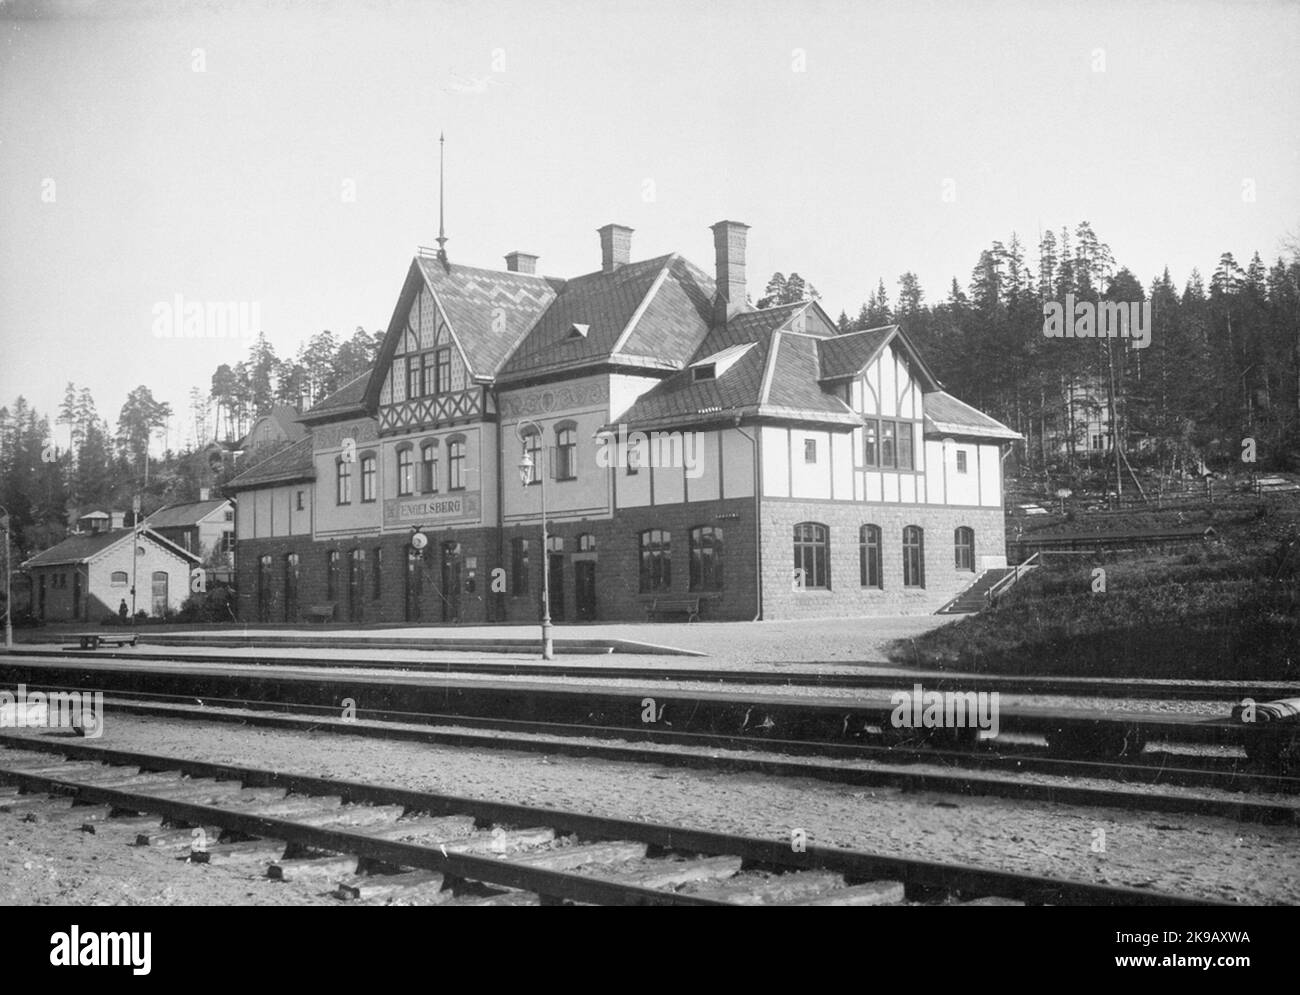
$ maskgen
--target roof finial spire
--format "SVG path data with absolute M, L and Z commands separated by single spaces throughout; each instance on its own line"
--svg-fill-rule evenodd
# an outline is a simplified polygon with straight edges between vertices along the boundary
M 444 152 L 445 136 L 440 132 L 439 142 L 440 146 L 439 157 L 439 234 L 436 240 L 438 244 L 438 258 L 445 269 L 448 265 L 445 244 L 449 239 L 445 236 L 444 215 Z

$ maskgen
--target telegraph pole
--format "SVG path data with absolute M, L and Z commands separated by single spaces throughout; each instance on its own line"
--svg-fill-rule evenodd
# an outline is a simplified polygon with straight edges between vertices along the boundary
M 3 522 L 4 529 L 5 565 L 5 649 L 13 649 L 12 615 L 10 533 L 11 529 L 11 516 L 6 508 L 0 505 L 0 518 Z

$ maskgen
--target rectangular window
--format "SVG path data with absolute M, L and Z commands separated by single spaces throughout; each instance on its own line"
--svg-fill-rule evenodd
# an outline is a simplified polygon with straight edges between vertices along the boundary
M 300 511 L 304 510 L 304 491 L 299 489 L 296 493 L 296 510 Z
M 222 532 L 220 543 L 220 552 L 227 556 L 233 556 L 235 549 L 235 533 L 232 531 Z
M 724 550 L 722 529 L 709 526 L 696 527 L 690 531 L 690 591 L 719 591 L 723 589 L 723 566 Z
M 881 467 L 893 468 L 897 467 L 896 450 L 896 423 L 884 420 L 881 424 L 881 458 L 880 463 Z
M 556 471 L 555 476 L 557 480 L 576 480 L 576 430 L 569 428 L 557 432 L 556 463 Z
M 436 350 L 437 373 L 436 384 L 438 393 L 447 393 L 452 389 L 451 376 L 451 350 L 445 347 Z
M 956 469 L 958 474 L 967 474 L 967 453 L 963 450 L 958 450 L 956 454 Z
M 526 595 L 529 591 L 529 539 L 513 539 L 512 544 L 512 595 L 517 596 Z
M 668 592 L 671 588 L 671 533 L 665 530 L 651 529 L 639 534 L 639 589 L 641 593 Z
M 968 527 L 960 527 L 955 530 L 954 536 L 955 558 L 955 566 L 957 570 L 963 571 L 974 572 L 974 534 L 972 529 Z
M 421 371 L 422 393 L 429 395 L 438 394 L 438 387 L 436 379 L 436 360 L 435 353 L 422 353 L 421 360 Z
M 458 441 L 448 444 L 449 464 L 449 490 L 460 490 L 465 488 L 465 443 Z
M 421 370 L 420 365 L 420 360 L 418 356 L 409 356 L 406 361 L 407 365 L 407 382 L 408 386 L 407 393 L 409 400 L 421 396 L 420 383 Z
M 875 419 L 867 419 L 864 428 L 864 465 L 869 468 L 879 467 L 879 421 Z
M 374 562 L 372 578 L 373 588 L 372 595 L 374 600 L 380 600 L 382 592 L 382 573 L 383 551 L 382 547 L 376 547 L 374 550 Z
M 815 464 L 817 461 L 817 444 L 815 439 L 804 439 L 804 459 L 806 464 Z
M 327 585 L 326 590 L 327 600 L 333 601 L 337 598 L 340 566 L 339 561 L 340 555 L 338 551 L 330 551 L 327 555 Z
M 914 455 L 913 424 L 909 422 L 898 422 L 897 446 L 898 464 L 898 469 L 910 470 L 914 469 Z
M 337 464 L 337 488 L 336 495 L 337 505 L 351 504 L 351 463 L 340 459 Z

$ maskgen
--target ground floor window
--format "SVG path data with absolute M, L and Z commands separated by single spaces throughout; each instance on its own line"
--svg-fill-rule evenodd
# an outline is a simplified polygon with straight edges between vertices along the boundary
M 641 593 L 653 593 L 671 590 L 671 534 L 668 530 L 650 529 L 639 533 L 639 589 Z
M 883 588 L 882 554 L 881 547 L 881 530 L 879 526 L 868 524 L 860 527 L 860 562 L 861 586 L 879 589 Z
M 966 527 L 959 527 L 954 532 L 955 564 L 957 570 L 974 572 L 974 534 L 973 529 Z
M 518 538 L 512 540 L 512 595 L 517 596 L 526 595 L 529 591 L 529 540 Z
M 698 526 L 689 531 L 689 551 L 690 591 L 720 591 L 723 587 L 723 572 L 724 550 L 723 529 L 711 526 Z
M 924 543 L 923 531 L 920 527 L 912 525 L 903 529 L 904 587 L 924 588 L 925 584 L 924 575 Z
M 804 522 L 794 526 L 793 538 L 794 544 L 794 573 L 796 587 L 806 589 L 830 589 L 829 531 L 826 526 L 818 523 Z

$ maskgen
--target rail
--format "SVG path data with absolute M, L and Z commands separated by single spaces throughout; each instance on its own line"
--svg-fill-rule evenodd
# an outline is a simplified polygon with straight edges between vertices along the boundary
M 1027 559 L 1015 567 L 1013 572 L 1006 575 L 989 588 L 985 595 L 987 601 L 991 606 L 997 597 L 1018 582 L 1023 573 L 1034 568 L 1035 562 L 1041 557 L 1041 550 L 1034 553 Z

